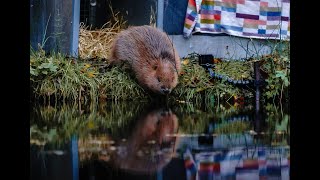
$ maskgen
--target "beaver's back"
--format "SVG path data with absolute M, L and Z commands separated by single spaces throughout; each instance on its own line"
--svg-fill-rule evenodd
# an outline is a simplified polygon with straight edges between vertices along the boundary
M 150 26 L 139 26 L 135 27 L 131 27 L 123 31 L 116 37 L 111 54 L 111 59 L 114 61 L 123 60 L 128 61 L 133 65 L 138 63 L 138 65 L 146 65 L 153 62 L 146 62 L 149 61 L 154 61 L 160 58 L 161 55 L 166 54 L 172 54 L 174 57 L 174 50 L 173 46 L 168 37 L 165 33 L 157 29 Z M 137 63 L 132 63 L 133 60 Z

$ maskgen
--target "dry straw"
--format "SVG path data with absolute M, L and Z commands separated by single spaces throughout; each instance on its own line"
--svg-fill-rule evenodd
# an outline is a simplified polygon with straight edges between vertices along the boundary
M 87 27 L 84 23 L 80 23 L 79 42 L 79 55 L 81 59 L 108 59 L 108 57 L 113 39 L 115 35 L 121 31 L 121 30 L 126 28 L 126 22 L 120 14 L 119 12 L 115 13 L 111 11 L 112 15 L 112 19 L 111 19 L 105 24 L 100 28 L 97 30 L 92 30 L 92 27 L 88 26 Z

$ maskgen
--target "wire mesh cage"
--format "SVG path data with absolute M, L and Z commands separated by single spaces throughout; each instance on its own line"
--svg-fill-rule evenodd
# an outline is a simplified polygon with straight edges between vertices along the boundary
M 80 22 L 82 22 L 87 25 L 95 26 L 96 9 L 97 1 L 95 0 L 81 0 L 80 9 Z

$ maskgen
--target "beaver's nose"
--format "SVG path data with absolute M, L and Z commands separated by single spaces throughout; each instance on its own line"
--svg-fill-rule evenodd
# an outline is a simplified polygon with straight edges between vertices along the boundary
M 164 94 L 169 94 L 170 93 L 170 89 L 168 88 L 162 87 L 161 90 L 163 93 Z

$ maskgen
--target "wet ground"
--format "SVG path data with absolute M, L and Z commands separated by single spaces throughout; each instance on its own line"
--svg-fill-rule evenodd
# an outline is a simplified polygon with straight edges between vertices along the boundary
M 75 180 L 122 179 L 155 179 L 159 180 L 200 179 L 242 179 L 246 180 L 255 179 L 289 179 L 290 159 L 290 116 L 288 112 L 288 105 L 277 106 L 273 104 L 261 105 L 258 110 L 255 105 L 236 104 L 222 104 L 200 105 L 188 103 L 159 104 L 146 102 L 142 103 L 131 102 L 120 103 L 103 102 L 98 105 L 34 105 L 31 110 L 30 133 L 30 179 L 34 180 L 65 179 Z

